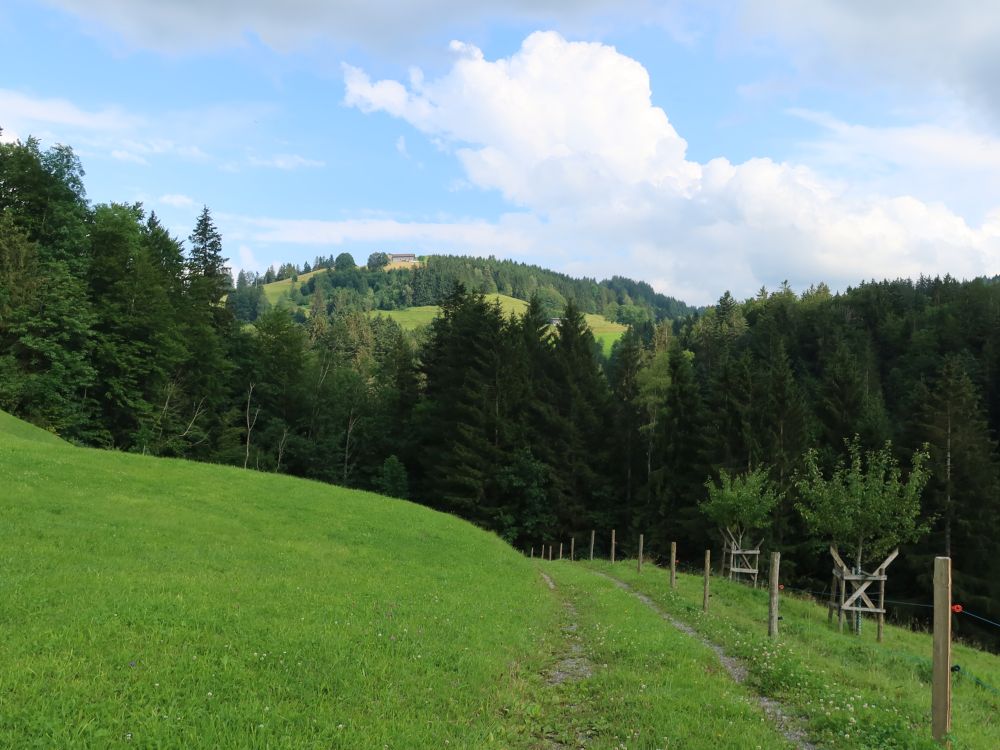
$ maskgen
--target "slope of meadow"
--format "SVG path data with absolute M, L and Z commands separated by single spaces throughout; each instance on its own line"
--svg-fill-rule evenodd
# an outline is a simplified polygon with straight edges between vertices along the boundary
M 473 747 L 511 744 L 501 709 L 521 693 L 523 674 L 540 672 L 539 633 L 554 623 L 559 611 L 530 564 L 497 538 L 457 519 L 405 502 L 305 481 L 224 467 L 75 448 L 8 416 L 0 415 L 0 659 L 0 747 L 111 747 L 130 740 L 143 747 Z

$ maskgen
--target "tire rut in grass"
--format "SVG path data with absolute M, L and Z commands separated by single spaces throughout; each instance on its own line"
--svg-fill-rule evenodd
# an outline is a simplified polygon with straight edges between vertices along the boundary
M 714 652 L 724 668 L 734 681 L 741 684 L 745 682 L 748 676 L 748 670 L 745 664 L 737 658 L 726 655 L 722 647 L 708 640 L 688 625 L 669 614 L 646 595 L 634 589 L 627 583 L 604 573 L 598 572 L 596 574 L 611 581 L 619 588 L 632 594 L 674 627 L 699 641 Z M 817 750 L 816 746 L 809 742 L 804 731 L 798 723 L 784 708 L 780 702 L 766 696 L 754 694 L 754 699 L 785 738 L 802 750 Z
M 562 630 L 566 643 L 564 652 L 558 662 L 545 672 L 546 684 L 551 687 L 557 687 L 566 683 L 580 682 L 593 674 L 593 666 L 586 656 L 582 644 L 582 639 L 578 633 L 577 612 L 572 602 L 567 599 L 560 599 L 568 615 L 567 621 Z M 547 750 L 571 750 L 571 748 L 585 748 L 589 740 L 585 733 L 574 729 L 575 741 L 571 746 L 547 735 L 544 739 Z M 551 591 L 556 591 L 556 586 L 551 577 L 543 572 L 539 572 Z M 579 708 L 574 704 L 567 704 L 565 707 L 570 714 L 575 713 Z

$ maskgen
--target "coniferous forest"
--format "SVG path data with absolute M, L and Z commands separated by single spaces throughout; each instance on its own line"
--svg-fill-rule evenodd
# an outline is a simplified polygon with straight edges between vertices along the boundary
M 439 257 L 416 269 L 383 270 L 379 256 L 359 268 L 347 253 L 269 272 L 273 280 L 321 268 L 305 289 L 309 312 L 267 304 L 254 274 L 231 278 L 224 241 L 206 207 L 186 238 L 175 237 L 141 204 L 90 204 L 80 162 L 68 146 L 45 148 L 31 140 L 0 146 L 0 407 L 82 445 L 281 472 L 406 498 L 462 516 L 522 547 L 615 528 L 627 554 L 640 531 L 654 555 L 675 539 L 687 561 L 720 542 L 718 531 L 700 510 L 709 478 L 763 468 L 779 491 L 763 546 L 783 552 L 783 570 L 810 589 L 830 583 L 825 540 L 809 534 L 797 509 L 796 482 L 810 448 L 824 467 L 834 467 L 855 435 L 864 449 L 891 445 L 904 470 L 914 452 L 927 444 L 931 477 L 920 501 L 929 532 L 905 548 L 889 579 L 893 596 L 926 601 L 933 555 L 949 554 L 955 562 L 955 601 L 1000 620 L 1000 452 L 1000 281 L 930 278 L 865 282 L 836 295 L 820 282 L 800 294 L 783 285 L 742 301 L 721 290 L 718 303 L 702 311 L 654 292 L 648 285 L 620 278 L 598 283 L 506 261 Z M 606 358 L 588 328 L 583 313 L 600 313 L 631 326 Z M 439 304 L 442 314 L 431 326 L 411 333 L 376 311 Z M 509 317 L 483 296 L 496 291 L 530 301 L 524 317 Z

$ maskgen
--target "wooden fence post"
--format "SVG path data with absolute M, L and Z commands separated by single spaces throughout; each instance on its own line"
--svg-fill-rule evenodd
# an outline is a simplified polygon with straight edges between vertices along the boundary
M 595 530 L 592 530 L 591 532 L 589 554 L 589 558 L 592 562 L 594 556 Z
M 553 548 L 552 544 L 549 545 L 548 554 L 548 561 L 552 561 L 553 552 Z
M 703 611 L 708 613 L 709 605 L 709 585 L 711 570 L 711 553 L 709 549 L 705 549 L 704 572 L 703 610 Z
M 676 542 L 671 542 L 670 551 L 670 586 L 672 590 L 676 590 Z
M 570 561 L 574 561 L 575 555 L 575 535 L 571 539 L 570 557 Z
M 637 573 L 641 573 L 643 552 L 643 548 L 644 538 L 643 534 L 639 534 L 639 549 L 638 554 Z
M 558 559 L 561 561 L 563 557 L 563 543 L 560 543 L 559 548 L 559 552 Z
M 779 578 L 780 552 L 772 552 L 769 585 L 769 610 L 768 633 L 769 637 L 774 638 L 778 636 L 779 600 Z
M 611 554 L 610 558 L 611 564 L 615 562 L 616 541 L 615 534 L 615 530 L 612 530 L 611 535 Z
M 530 553 L 531 560 L 534 556 L 534 548 L 532 545 Z
M 951 559 L 947 557 L 936 557 L 934 568 L 933 660 L 932 705 L 932 735 L 936 741 L 950 748 L 947 736 L 951 730 L 951 610 L 952 600 Z
M 881 643 L 883 639 L 885 616 L 885 587 L 886 583 L 884 578 L 885 574 L 885 567 L 880 567 L 876 573 L 883 578 L 879 582 L 879 590 L 878 609 L 880 610 L 877 616 L 877 642 Z

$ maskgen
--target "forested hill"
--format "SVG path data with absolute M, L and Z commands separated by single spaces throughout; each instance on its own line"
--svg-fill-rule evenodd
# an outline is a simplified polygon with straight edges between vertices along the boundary
M 830 567 L 822 552 L 829 539 L 808 531 L 797 484 L 811 448 L 827 470 L 845 457 L 845 440 L 857 435 L 863 450 L 890 444 L 902 467 L 927 442 L 932 478 L 920 498 L 920 522 L 928 531 L 906 546 L 892 570 L 892 593 L 925 601 L 929 560 L 937 553 L 954 557 L 956 600 L 1000 622 L 1000 465 L 996 437 L 1000 424 L 1000 285 L 993 280 L 918 279 L 866 283 L 837 295 L 821 284 L 798 295 L 786 286 L 740 301 L 726 293 L 701 316 L 633 325 L 604 359 L 575 296 L 569 298 L 554 332 L 541 294 L 534 295 L 523 317 L 512 318 L 477 292 L 457 287 L 440 300 L 440 316 L 420 333 L 405 332 L 393 319 L 356 309 L 321 306 L 298 323 L 293 312 L 276 305 L 245 326 L 221 300 L 232 288 L 222 238 L 206 208 L 184 244 L 138 205 L 91 205 L 85 198 L 81 166 L 69 147 L 42 150 L 34 141 L 0 145 L 0 407 L 73 441 L 134 452 L 190 458 L 291 474 L 412 499 L 460 515 L 518 544 L 563 539 L 597 528 L 682 540 L 696 550 L 718 539 L 717 530 L 699 509 L 707 480 L 726 470 L 763 469 L 774 483 L 781 501 L 765 520 L 765 546 L 783 552 L 782 572 L 809 585 L 828 584 Z M 362 275 L 375 272 L 336 268 L 334 274 Z M 489 261 L 512 275 L 519 266 Z
M 560 317 L 569 300 L 582 312 L 601 315 L 610 321 L 628 325 L 684 318 L 700 311 L 671 297 L 655 292 L 649 284 L 617 276 L 609 280 L 578 279 L 537 266 L 494 258 L 430 255 L 411 265 L 389 265 L 386 253 L 374 253 L 359 267 L 351 253 L 342 253 L 335 257 L 318 257 L 302 266 L 287 263 L 261 274 L 241 272 L 227 304 L 241 320 L 252 322 L 271 304 L 284 304 L 301 312 L 303 318 L 315 307 L 329 313 L 336 311 L 399 310 L 417 306 L 438 305 L 459 283 L 471 292 L 506 295 L 526 302 L 536 296 L 548 317 Z

